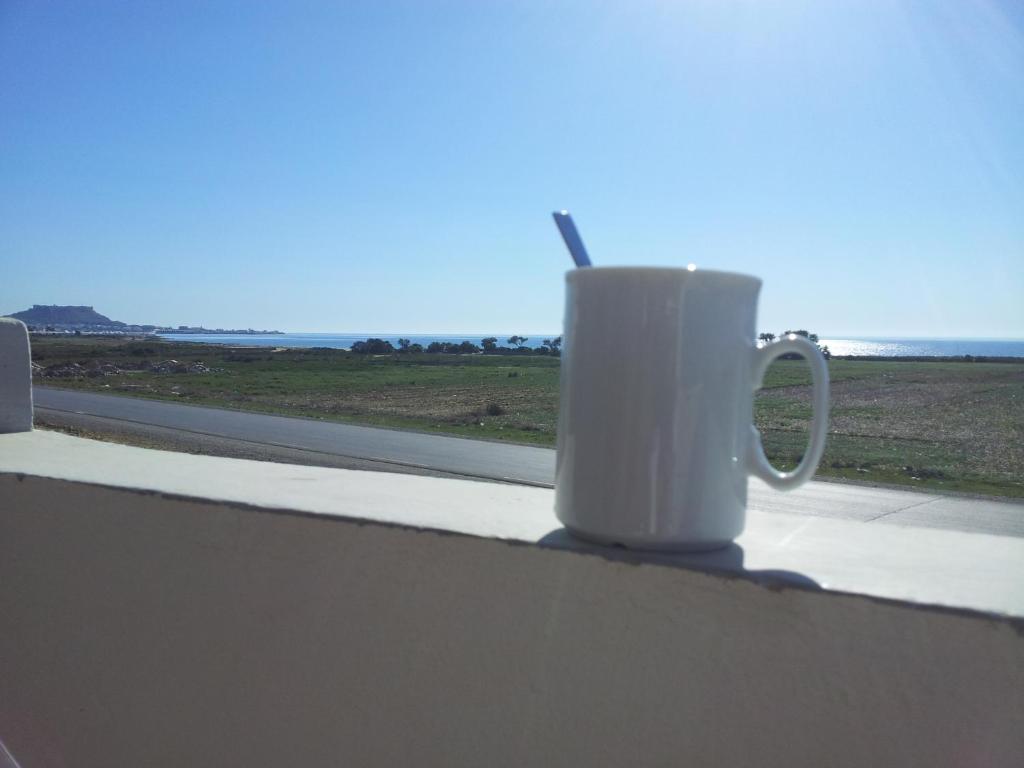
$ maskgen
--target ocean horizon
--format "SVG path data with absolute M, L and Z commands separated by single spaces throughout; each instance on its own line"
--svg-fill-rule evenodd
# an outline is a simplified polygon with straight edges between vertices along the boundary
M 819 343 L 828 347 L 832 354 L 838 356 L 892 357 L 1024 357 L 1024 339 L 964 338 L 941 338 L 828 336 L 820 338 Z M 434 342 L 461 343 L 467 341 L 479 345 L 482 339 L 493 336 L 503 345 L 512 334 L 487 333 L 447 334 L 324 333 L 243 334 L 157 334 L 164 339 L 238 346 L 348 349 L 355 342 L 373 338 L 383 339 L 397 346 L 398 339 L 404 338 L 424 346 Z M 528 336 L 527 346 L 539 346 L 544 340 L 556 337 L 557 333 Z

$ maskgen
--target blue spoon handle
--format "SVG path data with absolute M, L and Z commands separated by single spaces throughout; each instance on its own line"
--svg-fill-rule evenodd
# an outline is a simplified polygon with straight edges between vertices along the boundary
M 575 263 L 580 268 L 593 266 L 570 214 L 566 211 L 560 212 L 553 212 L 552 216 Z

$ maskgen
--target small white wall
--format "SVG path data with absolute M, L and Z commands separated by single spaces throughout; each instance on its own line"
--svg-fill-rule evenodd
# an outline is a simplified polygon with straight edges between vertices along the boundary
M 26 326 L 21 321 L 10 318 L 0 317 L 0 434 L 31 431 L 33 416 L 30 349 Z
M 59 766 L 620 765 L 896 766 L 1018 765 L 1024 750 L 1024 643 L 1019 622 L 820 591 L 764 587 L 747 580 L 655 564 L 628 563 L 594 554 L 360 521 L 290 514 L 8 473 L 0 481 L 0 735 L 24 768 Z

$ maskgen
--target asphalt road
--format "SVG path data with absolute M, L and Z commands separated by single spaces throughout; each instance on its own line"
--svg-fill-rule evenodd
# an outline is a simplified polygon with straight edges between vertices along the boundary
M 288 462 L 475 478 L 551 487 L 554 477 L 554 451 L 549 449 L 361 426 L 83 392 L 36 387 L 33 391 L 38 420 L 44 423 L 151 439 L 154 443 L 178 449 Z M 751 480 L 748 506 L 763 511 L 841 518 L 862 521 L 954 529 L 982 533 L 1024 537 L 1024 504 L 968 498 L 833 482 L 813 481 L 795 491 L 787 493 L 773 491 L 759 481 Z
M 310 451 L 412 468 L 437 471 L 469 477 L 550 486 L 554 476 L 554 453 L 551 449 L 472 440 L 400 430 L 366 427 L 340 423 L 179 404 L 171 402 L 34 387 L 35 408 L 49 418 L 56 411 L 155 426 L 198 435 L 234 439 L 276 448 Z

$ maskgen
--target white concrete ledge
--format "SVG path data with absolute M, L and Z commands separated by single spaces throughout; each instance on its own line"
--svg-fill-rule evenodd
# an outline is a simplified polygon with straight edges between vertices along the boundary
M 654 556 L 588 547 L 564 536 L 554 519 L 551 491 L 514 486 L 259 463 L 157 452 L 36 432 L 0 436 L 0 739 L 23 766 L 225 766 L 566 765 L 839 766 L 1017 766 L 1024 749 L 1023 540 L 756 512 L 736 546 L 713 556 Z
M 713 553 L 690 555 L 663 555 L 592 546 L 569 537 L 554 516 L 552 490 L 511 485 L 268 463 L 149 450 L 76 438 L 50 431 L 0 437 L 0 473 L 27 475 L 248 506 L 291 513 L 323 515 L 544 546 L 620 560 L 737 574 L 753 580 L 1024 618 L 1024 539 L 896 526 L 871 526 L 849 520 L 749 511 L 747 529 L 733 547 Z
M 20 321 L 12 318 L 0 317 L 0 434 L 31 431 L 33 414 L 30 347 L 26 326 Z

